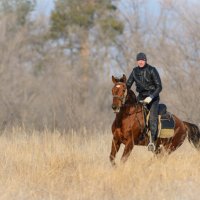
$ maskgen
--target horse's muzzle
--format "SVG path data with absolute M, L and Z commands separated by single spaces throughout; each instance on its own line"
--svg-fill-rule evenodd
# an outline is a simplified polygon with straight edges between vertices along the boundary
M 117 105 L 112 104 L 112 108 L 115 113 L 118 113 L 120 111 L 120 107 L 116 106 Z

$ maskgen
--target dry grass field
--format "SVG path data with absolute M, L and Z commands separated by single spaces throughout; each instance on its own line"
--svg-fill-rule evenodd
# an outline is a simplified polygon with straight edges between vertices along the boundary
M 64 134 L 57 132 L 52 133 L 48 131 L 40 132 L 33 131 L 29 132 L 19 128 L 9 132 L 5 132 L 0 138 L 0 199 L 11 200 L 9 199 L 44 200 L 48 199 L 53 200 L 98 200 L 102 199 L 109 200 L 127 199 L 142 200 L 152 199 L 167 200 L 196 200 L 200 199 L 200 153 L 190 146 L 189 142 L 185 142 L 183 146 L 169 157 L 156 158 L 143 147 L 135 147 L 128 161 L 125 165 L 120 164 L 120 158 L 123 148 L 119 152 L 117 158 L 118 167 L 112 168 L 109 162 L 109 157 L 111 141 L 112 137 L 110 131 L 90 133 L 83 129 L 77 132 L 72 131 Z

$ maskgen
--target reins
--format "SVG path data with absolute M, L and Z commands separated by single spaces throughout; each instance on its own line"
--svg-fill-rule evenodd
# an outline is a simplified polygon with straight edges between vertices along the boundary
M 137 119 L 140 129 L 141 133 L 143 133 L 143 132 L 145 128 L 146 127 L 143 128 L 139 119 L 138 118 L 137 113 L 140 113 L 138 112 L 137 111 L 139 103 L 137 101 L 136 106 L 135 118 Z M 142 111 L 141 111 L 143 114 L 143 105 L 142 107 Z
M 137 114 L 140 113 L 142 113 L 143 118 L 144 122 L 145 125 L 144 109 L 144 107 L 142 104 L 141 109 L 142 107 L 141 111 L 139 110 L 138 112 L 139 107 L 137 107 L 141 104 L 137 101 L 135 105 L 135 112 L 131 113 L 134 114 L 135 114 L 135 118 L 137 121 L 139 125 L 141 133 L 143 133 L 145 129 L 145 126 L 143 127 L 139 119 Z M 127 105 L 128 104 L 124 104 L 123 106 Z

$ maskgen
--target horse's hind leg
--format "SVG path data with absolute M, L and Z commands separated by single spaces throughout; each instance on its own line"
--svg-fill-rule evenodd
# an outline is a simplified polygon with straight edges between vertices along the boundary
M 122 162 L 126 162 L 133 148 L 134 144 L 133 140 L 131 139 L 127 140 L 127 142 L 125 144 L 125 146 L 123 154 L 121 160 Z
M 112 165 L 115 165 L 115 158 L 116 154 L 118 151 L 120 147 L 120 141 L 114 137 L 113 136 L 111 151 L 110 156 L 110 160 Z

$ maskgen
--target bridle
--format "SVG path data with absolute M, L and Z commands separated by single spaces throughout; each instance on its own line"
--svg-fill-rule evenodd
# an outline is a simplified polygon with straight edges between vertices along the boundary
M 122 105 L 124 105 L 126 100 L 127 94 L 127 87 L 124 92 L 123 96 L 115 95 L 113 95 L 113 98 L 115 98 L 119 99 L 122 103 Z M 119 86 L 119 83 L 118 84 Z

